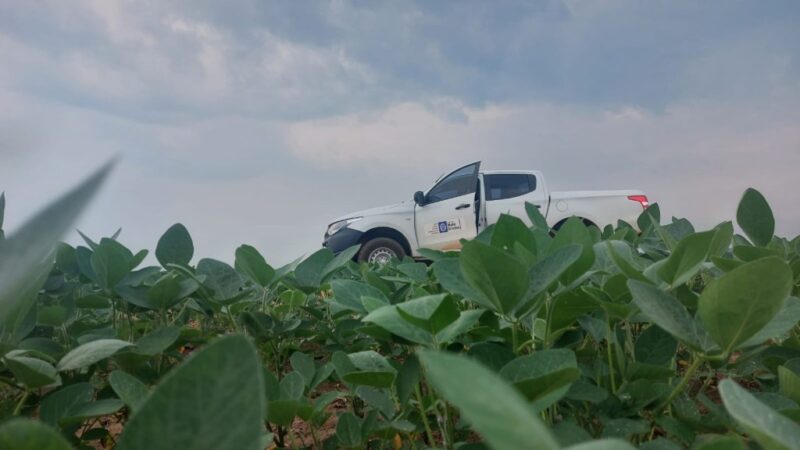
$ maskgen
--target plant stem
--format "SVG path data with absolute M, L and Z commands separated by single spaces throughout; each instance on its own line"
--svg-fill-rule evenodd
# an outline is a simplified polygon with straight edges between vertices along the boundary
M 114 298 L 110 297 L 112 308 L 112 328 L 116 329 L 117 328 L 116 323 L 116 302 Z
M 27 400 L 30 393 L 30 391 L 26 390 L 25 391 L 20 400 L 17 404 L 14 410 L 12 415 L 15 416 L 19 416 L 24 405 Z
M 424 409 L 422 396 L 419 383 L 415 387 L 415 395 L 417 399 L 418 407 L 423 423 L 428 441 L 428 446 L 434 446 L 435 443 L 429 422 L 428 421 L 427 416 Z
M 550 306 L 551 299 L 549 294 L 546 294 L 545 307 L 545 316 L 546 320 L 545 325 L 545 333 L 543 339 L 543 349 L 550 349 L 550 328 L 552 313 L 552 308 Z M 534 329 L 535 327 L 535 318 L 534 320 Z
M 690 379 L 696 370 L 704 361 L 705 359 L 695 356 L 693 362 L 690 366 L 686 371 L 680 383 L 675 388 L 668 397 L 656 410 L 660 410 L 670 405 L 673 400 L 685 389 Z
M 230 305 L 229 305 L 225 307 L 226 311 L 231 323 L 232 327 L 236 333 L 239 333 L 240 331 L 230 309 Z
M 612 393 L 616 394 L 617 390 L 616 384 L 615 373 L 612 356 L 611 343 L 609 337 L 606 340 L 607 357 L 609 369 L 610 379 L 612 389 Z
M 517 354 L 518 342 L 518 336 L 517 323 L 515 322 L 511 322 L 512 342 L 512 351 L 516 354 Z

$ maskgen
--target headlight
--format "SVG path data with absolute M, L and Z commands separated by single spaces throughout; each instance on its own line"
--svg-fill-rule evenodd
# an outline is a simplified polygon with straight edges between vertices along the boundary
M 362 219 L 364 217 L 353 217 L 355 218 L 350 218 L 335 222 L 329 225 L 328 229 L 326 234 L 329 236 L 334 234 L 339 231 L 343 228 L 354 222 Z

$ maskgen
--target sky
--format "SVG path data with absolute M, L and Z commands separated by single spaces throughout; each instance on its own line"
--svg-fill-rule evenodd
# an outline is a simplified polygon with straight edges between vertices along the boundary
M 773 206 L 780 236 L 800 235 L 797 181 L 800 168 L 800 1 L 563 0 L 559 1 L 224 1 L 3 0 L 0 4 L 0 187 L 7 195 L 6 228 L 12 232 L 29 216 L 117 154 L 121 159 L 108 182 L 76 226 L 96 239 L 122 228 L 121 241 L 133 249 L 154 248 L 159 236 L 173 223 L 182 222 L 193 236 L 197 256 L 231 261 L 238 244 L 253 244 L 276 266 L 318 248 L 330 220 L 352 211 L 411 199 L 414 190 L 426 190 L 441 173 L 479 159 L 485 169 L 538 169 L 544 171 L 551 189 L 641 189 L 660 205 L 665 216 L 687 217 L 700 229 L 734 218 L 737 203 L 747 186 L 761 190 Z M 80 243 L 76 231 L 64 239 Z

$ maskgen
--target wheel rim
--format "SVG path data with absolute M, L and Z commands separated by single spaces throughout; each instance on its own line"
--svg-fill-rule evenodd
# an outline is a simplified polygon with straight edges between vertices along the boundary
M 368 257 L 368 261 L 371 263 L 375 263 L 380 265 L 384 265 L 388 263 L 392 258 L 396 258 L 397 254 L 391 249 L 387 247 L 378 247 L 371 252 Z

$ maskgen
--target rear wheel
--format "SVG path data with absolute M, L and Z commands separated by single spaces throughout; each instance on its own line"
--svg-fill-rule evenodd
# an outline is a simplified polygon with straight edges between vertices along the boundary
M 393 239 L 384 237 L 379 237 L 370 240 L 363 244 L 358 254 L 357 258 L 359 262 L 365 262 L 376 263 L 382 265 L 388 263 L 392 258 L 403 259 L 406 255 L 402 245 Z

